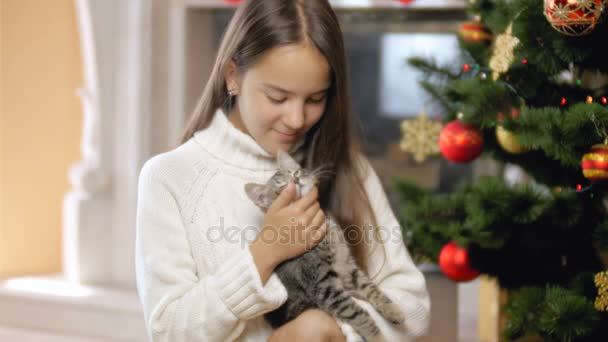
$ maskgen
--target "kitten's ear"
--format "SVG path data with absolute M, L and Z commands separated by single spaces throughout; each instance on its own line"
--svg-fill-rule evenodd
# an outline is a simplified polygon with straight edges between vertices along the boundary
M 277 154 L 277 161 L 280 169 L 283 170 L 296 170 L 300 169 L 300 165 L 286 152 L 280 149 L 278 149 Z
M 256 204 L 262 203 L 266 202 L 264 200 L 267 194 L 266 186 L 264 185 L 253 183 L 247 183 L 245 186 L 245 191 L 249 198 Z

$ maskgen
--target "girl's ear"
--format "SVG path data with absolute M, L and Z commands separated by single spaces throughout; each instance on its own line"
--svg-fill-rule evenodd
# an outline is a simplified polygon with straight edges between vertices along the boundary
M 283 170 L 296 170 L 300 169 L 300 165 L 286 152 L 278 148 L 277 153 L 277 161 L 280 169 Z
M 224 77 L 227 88 L 226 90 L 227 92 L 231 90 L 233 91 L 233 95 L 237 95 L 238 93 L 237 70 L 236 64 L 235 64 L 234 60 L 231 59 L 228 64 Z
M 266 186 L 264 185 L 253 183 L 248 183 L 246 184 L 245 185 L 245 191 L 248 196 L 255 204 L 259 204 L 266 203 L 267 191 Z

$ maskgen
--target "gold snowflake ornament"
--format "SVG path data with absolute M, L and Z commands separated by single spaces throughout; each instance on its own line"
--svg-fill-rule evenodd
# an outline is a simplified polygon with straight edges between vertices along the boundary
M 500 75 L 508 70 L 514 59 L 514 49 L 519 43 L 519 38 L 512 36 L 512 22 L 507 28 L 505 32 L 497 36 L 491 58 L 490 57 L 489 65 L 493 72 L 492 75 L 494 80 L 498 79 Z
M 436 154 L 440 152 L 438 141 L 438 138 L 442 128 L 442 124 L 429 119 L 423 110 L 416 119 L 403 120 L 401 124 L 402 138 L 400 145 L 400 149 L 413 155 L 415 161 L 419 163 L 424 161 L 430 155 Z
M 603 271 L 605 272 L 600 272 L 596 274 L 594 278 L 594 282 L 598 290 L 598 294 L 595 300 L 595 305 L 596 310 L 601 311 L 608 311 L 608 271 Z

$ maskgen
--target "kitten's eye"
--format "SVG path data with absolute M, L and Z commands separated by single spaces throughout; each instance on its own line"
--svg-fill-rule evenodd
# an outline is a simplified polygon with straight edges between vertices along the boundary
M 296 170 L 293 174 L 293 176 L 299 178 L 301 175 L 301 170 L 300 169 Z

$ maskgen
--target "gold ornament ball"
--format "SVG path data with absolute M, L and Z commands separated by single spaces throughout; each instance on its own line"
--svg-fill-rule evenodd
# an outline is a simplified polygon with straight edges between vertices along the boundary
M 496 137 L 499 144 L 504 150 L 512 154 L 520 154 L 528 151 L 528 149 L 524 146 L 519 143 L 516 136 L 510 131 L 505 129 L 501 126 L 497 126 L 496 131 Z
M 459 33 L 460 37 L 465 41 L 472 43 L 491 44 L 493 38 L 492 33 L 488 27 L 483 24 L 479 19 L 474 21 L 468 21 L 463 23 L 460 28 Z

